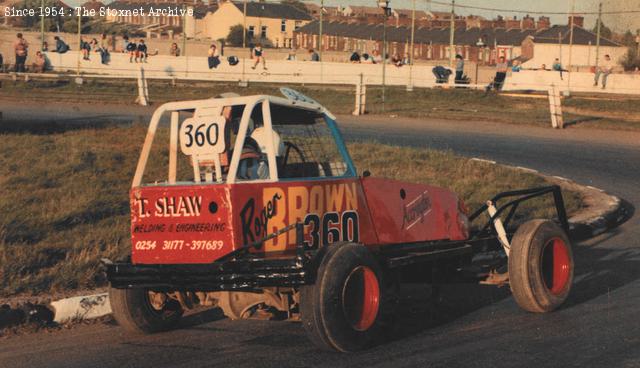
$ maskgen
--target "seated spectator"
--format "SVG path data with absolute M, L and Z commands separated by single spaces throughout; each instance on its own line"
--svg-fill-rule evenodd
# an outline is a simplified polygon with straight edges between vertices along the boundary
M 0 52 L 0 73 L 4 73 L 5 72 L 4 63 L 3 55 Z
M 177 44 L 177 43 L 173 42 L 170 48 L 170 55 L 173 56 L 177 57 L 180 56 L 180 49 Z
M 358 52 L 356 51 L 354 51 L 351 55 L 349 61 L 352 63 L 359 63 L 361 62 L 361 58 Z
M 313 49 L 309 49 L 308 51 L 309 55 L 309 60 L 313 62 L 317 62 L 320 61 L 320 58 L 318 53 Z
M 125 36 L 124 34 L 122 42 L 122 47 L 121 51 L 122 53 L 126 53 L 129 52 L 128 47 L 129 43 L 129 38 L 126 34 Z
M 511 68 L 512 72 L 520 72 L 522 69 L 522 67 L 519 60 L 514 60 Z
M 44 41 L 42 45 L 42 50 L 40 51 L 46 52 L 50 51 L 48 49 L 48 42 Z
M 56 42 L 56 47 L 54 51 L 52 52 L 56 52 L 61 54 L 65 53 L 70 50 L 69 46 L 58 36 L 55 36 L 54 39 Z
M 219 57 L 220 57 L 219 53 L 215 44 L 211 44 L 209 49 L 208 52 L 208 65 L 209 69 L 218 68 L 216 67 L 220 64 L 220 60 Z
M 606 87 L 608 77 L 613 71 L 615 64 L 608 53 L 604 59 L 602 63 L 598 68 L 595 73 L 594 86 L 598 86 L 598 84 L 601 74 L 602 76 L 602 89 L 605 89 Z
M 379 51 L 377 50 L 373 50 L 372 55 L 372 62 L 375 63 L 373 64 L 382 63 L 382 57 Z
M 392 57 L 391 59 L 391 63 L 397 67 L 400 67 L 404 65 L 402 60 L 396 52 Z
M 363 52 L 361 62 L 364 63 L 369 64 L 373 64 L 373 60 L 369 54 Z
M 402 63 L 405 65 L 409 65 L 411 62 L 410 58 L 408 53 L 405 53 L 403 58 Z
M 561 74 L 560 75 L 561 80 L 563 80 L 563 72 L 568 72 L 568 70 L 563 69 L 563 68 L 559 59 L 557 57 L 554 62 L 554 64 L 552 64 L 552 69 L 553 71 L 557 71 Z
M 45 70 L 46 64 L 46 60 L 42 52 L 41 51 L 37 51 L 35 57 L 35 59 L 32 65 L 32 72 L 37 73 L 43 73 Z
M 148 50 L 144 40 L 140 39 L 138 44 L 136 48 L 136 54 L 135 59 L 136 63 L 137 63 L 139 59 L 141 63 L 142 62 L 146 63 L 147 61 L 148 54 Z
M 129 53 L 130 59 L 130 63 L 132 63 L 135 57 L 136 64 L 137 62 L 137 46 L 135 42 L 129 42 L 127 37 L 125 35 L 126 41 L 127 39 L 127 44 L 125 48 L 125 51 Z
M 90 60 L 90 58 L 91 44 L 83 39 L 81 37 L 80 43 L 81 53 L 82 51 L 83 60 Z
M 295 61 L 297 60 L 297 56 L 295 51 L 293 50 L 291 50 L 285 58 L 286 61 Z
M 546 64 L 542 64 L 540 69 L 538 70 L 547 71 L 548 71 L 547 66 L 546 68 Z

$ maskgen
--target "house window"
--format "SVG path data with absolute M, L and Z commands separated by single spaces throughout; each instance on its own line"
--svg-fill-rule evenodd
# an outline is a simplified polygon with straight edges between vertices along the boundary
M 267 26 L 262 26 L 261 29 L 261 38 L 265 39 L 266 37 L 267 39 Z
M 254 38 L 255 34 L 255 27 L 253 26 L 249 26 L 247 35 L 249 39 L 250 38 Z
M 302 26 L 302 22 L 300 21 L 295 21 L 294 26 L 294 30 L 298 30 Z M 283 21 L 284 23 L 284 20 Z
M 283 19 L 281 21 L 281 32 L 286 32 L 286 21 L 287 20 Z

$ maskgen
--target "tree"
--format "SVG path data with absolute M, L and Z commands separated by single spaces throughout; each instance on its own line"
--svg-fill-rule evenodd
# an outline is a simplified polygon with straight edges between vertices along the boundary
M 306 13 L 308 13 L 308 9 L 306 5 L 301 1 L 297 0 L 281 0 L 281 3 L 284 4 L 292 6 Z
M 628 47 L 635 47 L 636 45 L 635 36 L 630 30 L 626 30 L 628 31 L 624 34 L 622 41 L 623 44 Z
M 613 33 L 611 29 L 605 26 L 605 25 L 602 21 L 601 23 L 601 27 L 600 34 L 602 38 L 612 39 Z M 596 25 L 594 26 L 593 33 L 596 33 L 597 35 L 597 30 L 598 26 L 596 21 Z
M 242 24 L 238 24 L 231 27 L 228 34 L 226 38 L 226 43 L 231 46 L 235 46 L 237 47 L 243 45 L 243 38 L 244 28 Z M 249 38 L 247 33 L 246 44 L 249 44 Z

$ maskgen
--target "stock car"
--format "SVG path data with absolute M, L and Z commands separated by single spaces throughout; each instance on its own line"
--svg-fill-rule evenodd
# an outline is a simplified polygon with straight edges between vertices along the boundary
M 373 177 L 368 171 L 358 172 L 343 141 L 334 116 L 320 104 L 295 90 L 282 88 L 283 97 L 225 95 L 219 98 L 168 103 L 159 107 L 152 116 L 130 191 L 131 231 L 131 255 L 124 261 L 103 260 L 110 285 L 110 301 L 117 323 L 130 332 L 155 333 L 176 327 L 184 311 L 199 306 L 219 306 L 228 318 L 285 318 L 300 320 L 310 340 L 320 348 L 345 352 L 362 350 L 380 342 L 393 323 L 394 311 L 399 302 L 395 289 L 402 282 L 431 282 L 436 269 L 440 279 L 509 285 L 516 302 L 525 311 L 540 313 L 553 311 L 567 299 L 573 280 L 573 258 L 562 194 L 557 185 L 499 193 L 471 214 L 456 194 L 438 187 Z M 553 196 L 557 217 L 528 220 L 513 230 L 511 224 L 520 203 L 545 195 Z

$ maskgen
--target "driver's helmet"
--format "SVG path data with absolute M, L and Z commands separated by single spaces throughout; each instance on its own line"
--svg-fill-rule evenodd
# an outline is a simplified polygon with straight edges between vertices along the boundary
M 253 130 L 251 134 L 251 138 L 257 143 L 260 150 L 263 154 L 267 154 L 267 145 L 268 141 L 267 136 L 267 129 L 262 126 Z M 276 131 L 272 130 L 273 145 L 276 149 L 276 156 L 281 157 L 285 154 L 285 148 L 284 143 L 279 135 Z

